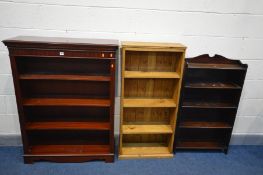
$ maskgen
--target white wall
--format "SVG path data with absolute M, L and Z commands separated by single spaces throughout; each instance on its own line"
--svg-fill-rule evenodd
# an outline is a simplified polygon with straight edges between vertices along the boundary
M 73 1 L 67 0 L 0 0 L 0 40 L 20 35 L 51 36 L 55 36 L 87 38 L 105 38 L 125 40 L 169 42 L 179 42 L 184 44 L 188 47 L 187 52 L 187 57 L 191 57 L 206 53 L 211 55 L 220 54 L 233 59 L 240 59 L 249 66 L 244 89 L 238 112 L 238 117 L 235 124 L 234 134 L 256 134 L 263 135 L 263 59 L 262 55 L 263 37 L 263 0 L 186 0 L 182 1 L 176 0 L 164 0 L 160 1 L 154 0 L 77 0 Z M 10 66 L 8 58 L 8 52 L 5 46 L 1 42 L 0 47 L 0 134 L 20 134 Z M 116 98 L 116 132 L 118 132 L 119 112 L 119 98 Z

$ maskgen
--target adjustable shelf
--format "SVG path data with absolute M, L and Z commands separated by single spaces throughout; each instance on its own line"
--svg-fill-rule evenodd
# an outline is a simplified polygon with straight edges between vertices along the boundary
M 210 102 L 200 101 L 185 101 L 182 105 L 183 108 L 237 108 L 236 106 L 231 103 L 227 102 L 212 102 L 208 101 Z
M 234 83 L 229 82 L 231 83 L 217 82 L 190 82 L 185 84 L 185 88 L 204 88 L 211 89 L 209 88 L 216 89 L 240 89 L 242 88 L 238 85 Z
M 127 78 L 174 78 L 176 79 L 180 78 L 179 74 L 175 72 L 151 72 L 135 71 L 125 71 L 124 73 L 124 77 Z
M 221 129 L 231 129 L 232 127 L 229 123 L 225 122 L 218 122 L 196 121 L 198 122 L 194 121 L 182 121 L 179 127 L 182 128 L 204 128 Z
M 27 99 L 24 99 L 23 101 L 23 105 L 26 106 L 82 106 L 93 107 L 91 106 L 98 107 L 108 107 L 112 104 L 110 104 L 110 100 L 100 99 L 66 99 L 48 98 L 31 98 Z
M 216 54 L 213 58 L 208 55 L 201 55 L 194 58 L 186 59 L 184 71 L 183 85 L 181 90 L 181 94 L 179 108 L 179 113 L 177 123 L 176 135 L 174 149 L 177 150 L 221 150 L 227 153 L 229 144 L 241 94 L 247 69 L 247 65 L 242 63 L 238 60 L 231 60 Z
M 99 40 L 64 38 L 32 37 L 26 37 L 22 36 L 3 41 L 8 48 L 9 52 L 19 114 L 20 125 L 24 150 L 24 163 L 32 163 L 39 160 L 59 162 L 81 162 L 93 160 L 104 160 L 108 162 L 114 162 L 114 109 L 115 87 L 115 68 L 116 52 L 118 48 L 118 41 L 112 40 Z
M 173 132 L 171 125 L 123 125 L 122 128 L 123 134 L 153 134 L 157 133 L 158 134 L 172 134 Z
M 111 81 L 111 77 L 109 76 L 97 76 L 77 75 L 56 75 L 38 74 L 23 74 L 19 76 L 20 81 L 21 80 L 61 80 L 82 81 Z
M 176 104 L 175 100 L 171 99 L 123 99 L 123 107 L 127 107 L 125 108 L 132 107 L 176 107 Z
M 28 130 L 110 130 L 110 123 L 108 122 L 28 122 L 25 127 L 27 131 Z
M 124 42 L 122 45 L 122 81 L 121 104 L 121 119 L 120 134 L 119 157 L 121 159 L 140 158 L 169 158 L 173 157 L 173 152 L 172 152 L 176 117 L 180 90 L 184 59 L 185 46 L 180 44 L 162 43 L 144 43 L 128 42 Z

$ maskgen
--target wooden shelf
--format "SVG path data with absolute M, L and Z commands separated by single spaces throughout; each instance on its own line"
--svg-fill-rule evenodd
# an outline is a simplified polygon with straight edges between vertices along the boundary
M 52 74 L 54 75 L 40 74 L 21 74 L 19 77 L 19 79 L 24 80 L 60 80 L 83 81 L 111 81 L 111 77 L 109 76 L 97 76 L 79 75 L 58 75 Z
M 188 68 L 193 69 L 218 69 L 233 70 L 246 70 L 246 68 L 241 66 L 237 64 L 221 64 L 205 63 L 188 63 Z
M 85 156 L 85 155 L 108 154 L 110 153 L 110 149 L 109 145 L 35 145 L 37 146 L 32 146 L 29 153 L 31 154 L 27 156 L 36 155 L 42 155 L 46 156 L 50 155 L 54 156 L 55 155 L 67 156 L 72 155 L 72 156 L 76 155 L 80 155 Z
M 185 121 L 181 122 L 179 127 L 182 128 L 207 128 L 224 129 L 230 129 L 232 128 L 231 125 L 226 122 L 205 122 L 207 121 L 201 122 L 188 121 Z
M 209 149 L 213 150 L 211 149 L 223 149 L 225 148 L 223 144 L 221 142 L 215 141 L 178 141 L 176 147 L 178 149 L 205 149 L 205 150 Z
M 110 123 L 106 122 L 30 122 L 26 124 L 26 129 L 29 130 L 109 130 L 110 128 Z
M 171 125 L 122 125 L 122 130 L 123 134 L 169 134 L 173 133 L 173 131 Z
M 187 108 L 185 107 L 190 108 L 237 108 L 237 107 L 230 103 L 218 102 L 199 102 L 201 101 L 193 102 L 189 102 L 191 101 L 187 102 L 185 101 L 182 106 L 182 107 Z
M 125 71 L 124 73 L 124 77 L 127 78 L 176 78 L 176 79 L 180 78 L 179 74 L 175 72 L 151 72 L 135 71 Z
M 23 105 L 26 106 L 86 106 L 103 107 L 109 107 L 110 105 L 110 100 L 102 99 L 65 99 L 47 98 L 30 98 L 28 99 L 24 99 L 23 101 Z
M 121 150 L 122 154 L 120 155 L 119 156 L 120 159 L 139 158 L 171 158 L 173 157 L 173 153 L 170 152 L 168 147 L 163 144 L 159 143 L 138 143 L 132 144 L 124 143 L 122 148 Z
M 171 99 L 123 99 L 123 107 L 176 107 L 176 105 L 175 100 Z
M 199 88 L 216 89 L 240 89 L 242 88 L 238 85 L 234 83 L 230 83 L 218 82 L 190 82 L 185 84 L 185 88 Z

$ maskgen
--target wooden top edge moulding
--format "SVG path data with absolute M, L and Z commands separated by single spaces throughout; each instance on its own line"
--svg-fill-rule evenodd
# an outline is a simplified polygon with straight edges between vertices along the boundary
M 4 40 L 3 42 L 6 46 L 11 47 L 31 47 L 31 48 L 44 46 L 45 48 L 52 47 L 52 46 L 57 48 L 59 45 L 59 47 L 72 48 L 72 46 L 85 47 L 111 47 L 115 49 L 118 48 L 119 42 L 118 40 L 106 39 L 93 39 L 75 38 L 55 37 L 46 37 L 26 36 L 18 36 L 16 37 Z
M 131 47 L 134 48 L 153 48 L 157 49 L 168 48 L 175 48 L 185 50 L 186 48 L 187 47 L 179 43 L 164 43 L 142 42 L 129 41 L 125 41 L 121 43 L 121 46 L 124 48 L 128 47 L 131 48 Z

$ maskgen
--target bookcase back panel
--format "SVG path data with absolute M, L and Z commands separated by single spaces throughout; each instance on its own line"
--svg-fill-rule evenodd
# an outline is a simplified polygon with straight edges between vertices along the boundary
M 130 135 L 123 135 L 123 143 L 128 143 L 133 144 L 138 143 L 136 144 L 140 145 L 144 143 L 159 143 L 167 145 L 168 143 L 169 137 L 170 139 L 169 135 L 165 134 L 134 134 Z
M 125 108 L 123 112 L 123 124 L 169 124 L 170 122 L 171 117 L 172 113 L 175 109 L 171 108 Z
M 241 90 L 232 90 L 226 89 L 228 90 L 222 89 L 187 89 L 186 87 L 184 94 L 184 98 L 186 102 L 189 101 L 194 101 L 203 102 L 201 101 L 210 102 L 220 102 L 225 103 L 223 102 L 228 102 L 233 105 L 237 105 L 239 99 L 240 91 Z
M 124 97 L 127 98 L 173 98 L 176 84 L 177 86 L 178 80 L 174 79 L 125 79 L 124 82 L 125 83 L 124 88 Z
M 214 140 L 227 141 L 224 139 L 227 139 L 229 135 L 229 131 L 225 130 L 226 129 L 221 129 L 213 130 L 213 131 L 210 129 L 203 129 L 197 128 L 199 129 L 180 129 L 177 134 L 179 140 L 183 139 L 184 140 Z
M 244 79 L 243 74 L 244 74 L 244 70 L 230 70 L 212 69 L 188 69 L 188 71 L 186 75 L 185 76 L 185 81 L 190 83 L 195 82 L 205 82 L 203 83 L 210 82 L 215 82 L 230 83 L 228 82 L 234 83 L 239 86 L 242 86 L 243 84 Z
M 109 132 L 107 131 L 67 131 L 53 130 L 55 131 L 49 130 L 51 131 L 30 131 L 29 134 L 29 143 L 32 145 L 85 145 L 92 144 L 90 145 L 103 144 L 109 144 Z
M 195 108 L 185 108 L 181 110 L 180 116 L 180 120 L 181 122 L 186 121 L 192 121 L 215 122 L 219 121 L 220 122 L 227 122 L 232 123 L 234 120 L 234 116 L 236 112 L 236 109 L 219 109 L 221 108 L 216 109 L 212 108 L 214 109 Z
M 35 106 L 33 107 L 25 107 L 24 110 L 27 121 L 31 122 L 44 121 L 46 122 L 51 121 L 68 121 L 68 122 L 72 121 L 76 122 L 80 121 L 93 122 L 109 122 L 110 116 L 110 111 L 109 107 L 89 107 L 91 108 L 83 107 L 79 107 L 75 106 L 68 108 L 70 107 L 56 106 L 47 106 L 49 107 L 43 106 Z
M 22 92 L 24 97 L 32 98 L 33 97 L 37 98 L 41 97 L 52 98 L 109 98 L 110 94 L 109 87 L 110 86 L 109 82 L 103 82 L 81 81 L 74 81 L 44 80 L 33 80 L 29 81 L 23 81 L 21 82 L 21 86 Z
M 67 58 L 57 58 L 31 57 L 18 57 L 16 58 L 18 70 L 20 74 L 63 74 L 68 75 L 66 74 L 75 75 L 110 75 L 110 60 L 98 59 L 89 59 Z
M 153 71 L 158 72 L 176 72 L 180 67 L 179 59 L 182 55 L 182 53 L 168 52 L 156 52 L 150 51 L 152 52 L 142 51 L 126 51 L 125 66 L 125 70 L 130 71 L 144 71 L 149 72 Z

